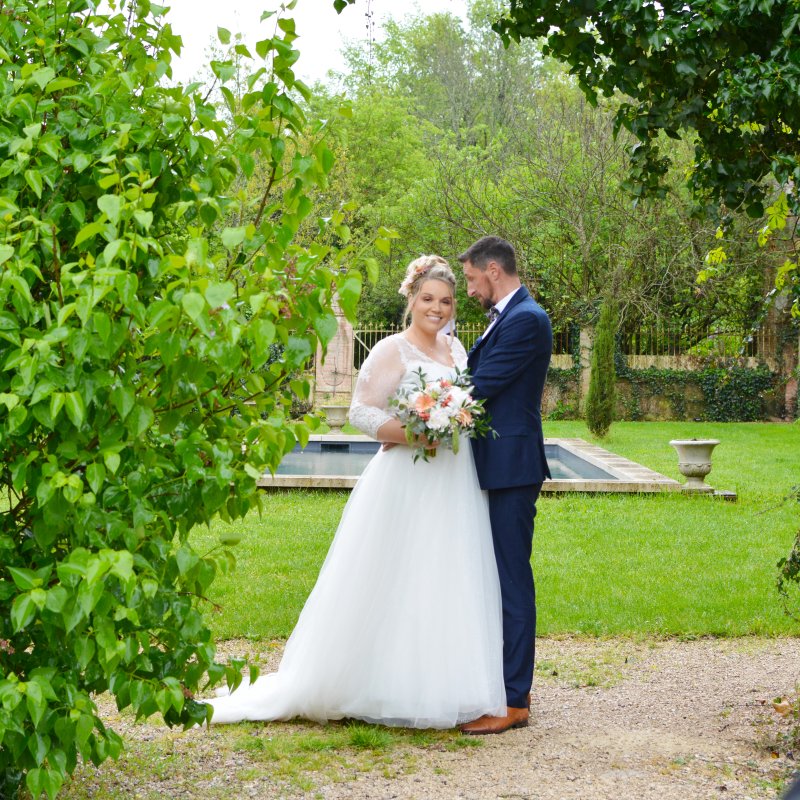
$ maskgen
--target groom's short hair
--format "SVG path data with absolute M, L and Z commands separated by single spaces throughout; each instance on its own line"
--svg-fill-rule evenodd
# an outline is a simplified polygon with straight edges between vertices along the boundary
M 462 263 L 469 261 L 471 265 L 482 271 L 486 269 L 489 262 L 494 261 L 500 265 L 504 272 L 510 275 L 517 275 L 516 257 L 514 247 L 507 241 L 497 236 L 487 236 L 480 239 L 473 244 L 464 252 L 458 256 L 458 260 Z

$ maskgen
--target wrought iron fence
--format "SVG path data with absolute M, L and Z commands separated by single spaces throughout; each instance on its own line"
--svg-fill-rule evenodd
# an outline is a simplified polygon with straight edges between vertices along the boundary
M 621 331 L 618 336 L 618 347 L 624 355 L 645 356 L 749 357 L 768 359 L 775 353 L 776 343 L 773 331 L 765 329 L 754 332 L 737 330 L 723 327 L 706 327 L 678 326 L 656 322 Z
M 773 331 L 765 329 L 756 332 L 742 331 L 720 327 L 694 328 L 690 326 L 677 326 L 658 322 L 620 331 L 618 335 L 618 346 L 621 353 L 627 356 L 751 357 L 768 360 L 774 356 L 777 344 Z M 361 326 L 354 331 L 354 368 L 359 369 L 372 348 L 380 339 L 403 330 L 399 325 L 376 325 L 372 326 Z M 577 325 L 570 325 L 554 331 L 553 355 L 569 355 L 577 353 L 580 331 Z M 457 333 L 467 351 L 486 328 L 484 323 L 467 323 L 458 326 Z
M 354 367 L 359 370 L 369 352 L 379 340 L 395 333 L 402 331 L 402 327 L 395 325 L 387 326 L 362 326 L 354 330 Z M 560 330 L 554 331 L 553 354 L 570 354 L 576 351 L 577 347 L 576 337 L 580 336 L 577 327 L 573 326 Z M 457 326 L 457 334 L 464 347 L 468 350 L 472 347 L 475 341 L 484 331 L 486 327 L 486 323 L 467 323 Z

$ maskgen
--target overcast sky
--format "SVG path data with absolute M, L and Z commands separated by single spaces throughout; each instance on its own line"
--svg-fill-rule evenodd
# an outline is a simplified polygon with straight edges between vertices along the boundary
M 182 36 L 184 47 L 181 57 L 172 63 L 175 79 L 184 83 L 199 73 L 204 62 L 204 54 L 218 27 L 245 34 L 245 41 L 250 44 L 272 34 L 274 19 L 258 24 L 263 11 L 277 9 L 281 4 L 276 0 L 167 0 L 164 4 L 170 7 L 167 19 L 171 22 L 174 32 Z M 333 0 L 299 0 L 295 9 L 287 14 L 295 19 L 299 37 L 295 44 L 302 54 L 295 70 L 297 75 L 307 82 L 324 79 L 328 69 L 341 70 L 344 63 L 339 52 L 345 40 L 367 39 L 366 0 L 359 0 L 338 16 L 333 7 Z M 380 38 L 382 24 L 389 16 L 399 20 L 422 9 L 427 13 L 448 11 L 463 17 L 466 10 L 466 0 L 372 0 L 371 5 L 377 38 Z

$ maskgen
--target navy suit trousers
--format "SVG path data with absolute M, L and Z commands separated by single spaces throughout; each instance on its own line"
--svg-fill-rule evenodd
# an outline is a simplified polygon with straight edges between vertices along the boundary
M 513 708 L 524 708 L 532 685 L 535 648 L 536 616 L 535 589 L 531 561 L 536 504 L 542 483 L 525 486 L 488 490 L 489 508 L 494 546 L 502 594 L 504 665 L 507 705 Z

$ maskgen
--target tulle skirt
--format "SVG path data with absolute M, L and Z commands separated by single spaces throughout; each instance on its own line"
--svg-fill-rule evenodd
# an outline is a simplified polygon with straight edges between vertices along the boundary
M 283 720 L 300 717 L 321 721 L 351 718 L 384 724 L 422 728 L 448 728 L 485 714 L 504 715 L 506 702 L 502 670 L 502 618 L 499 583 L 491 538 L 487 499 L 479 487 L 470 446 L 465 441 L 458 455 L 442 448 L 429 462 L 412 462 L 410 449 L 401 446 L 376 454 L 354 488 L 315 586 L 286 645 L 278 671 L 209 702 L 214 706 L 212 724 L 247 720 Z

